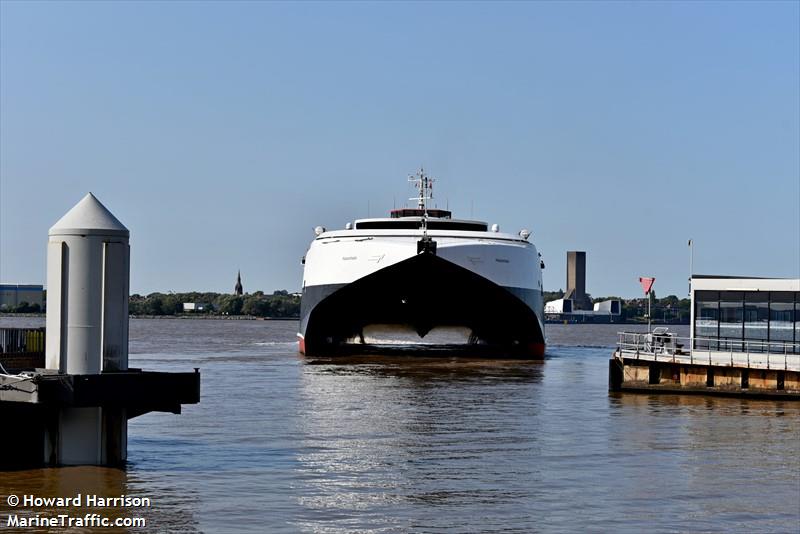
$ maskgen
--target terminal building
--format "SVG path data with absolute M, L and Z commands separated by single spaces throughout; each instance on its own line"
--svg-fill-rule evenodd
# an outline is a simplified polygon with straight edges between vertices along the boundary
M 183 313 L 205 312 L 210 310 L 210 306 L 208 303 L 196 302 L 186 302 L 182 303 Z
M 789 279 L 692 275 L 691 280 L 691 328 L 689 337 L 682 337 L 664 327 L 657 327 L 647 332 L 620 332 L 616 350 L 609 366 L 609 389 L 613 391 L 630 391 L 732 395 L 743 396 L 800 399 L 800 278 Z
M 693 346 L 694 350 L 748 352 L 781 352 L 800 353 L 800 279 L 787 279 L 693 275 L 691 282 L 692 309 L 691 316 Z
M 0 311 L 6 311 L 16 309 L 21 303 L 27 303 L 29 306 L 38 305 L 41 310 L 44 304 L 43 295 L 43 285 L 0 284 Z

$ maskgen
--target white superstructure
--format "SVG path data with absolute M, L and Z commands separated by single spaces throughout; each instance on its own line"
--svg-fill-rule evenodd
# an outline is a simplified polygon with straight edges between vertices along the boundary
M 318 285 L 351 283 L 377 270 L 407 259 L 417 254 L 417 243 L 424 235 L 422 230 L 359 230 L 360 219 L 354 229 L 324 232 L 314 240 L 305 258 L 306 265 L 302 287 Z M 535 246 L 517 235 L 489 232 L 430 230 L 426 234 L 437 242 L 437 255 L 483 276 L 502 286 L 541 289 L 541 276 L 540 269 L 531 268 L 539 263 Z

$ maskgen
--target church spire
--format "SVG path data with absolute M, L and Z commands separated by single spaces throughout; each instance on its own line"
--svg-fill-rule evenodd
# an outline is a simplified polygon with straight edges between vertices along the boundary
M 243 294 L 243 288 L 241 282 L 241 275 L 240 271 L 238 271 L 236 284 L 234 290 L 234 294 L 240 296 Z

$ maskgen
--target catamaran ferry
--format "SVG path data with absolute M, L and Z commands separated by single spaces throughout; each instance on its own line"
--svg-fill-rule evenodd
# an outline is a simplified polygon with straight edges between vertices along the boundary
M 397 348 L 422 352 L 445 351 L 484 356 L 542 358 L 545 351 L 542 273 L 544 265 L 527 229 L 515 234 L 502 233 L 497 225 L 479 221 L 454 219 L 450 211 L 427 207 L 433 196 L 433 180 L 421 170 L 408 179 L 417 187 L 416 207 L 392 210 L 389 218 L 358 219 L 341 230 L 329 231 L 319 226 L 304 258 L 299 346 L 300 353 L 312 356 L 380 352 Z

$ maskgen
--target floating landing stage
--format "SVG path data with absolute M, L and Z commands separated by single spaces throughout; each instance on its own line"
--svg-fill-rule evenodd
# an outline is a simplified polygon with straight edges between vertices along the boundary
M 54 370 L 38 369 L 11 376 L 0 375 L 0 419 L 8 430 L 0 444 L 0 468 L 85 463 L 112 465 L 123 463 L 126 459 L 127 420 L 154 411 L 179 414 L 183 404 L 197 404 L 200 399 L 200 374 L 197 370 L 185 373 L 147 372 L 136 369 L 96 374 L 61 374 Z M 67 428 L 74 434 L 83 434 L 85 439 L 64 439 Z M 81 432 L 77 427 L 86 427 L 87 432 Z
M 657 327 L 651 334 L 622 332 L 615 351 L 609 363 L 609 390 L 652 393 L 657 392 L 800 400 L 800 354 L 794 353 L 794 345 L 789 343 L 769 343 L 745 341 L 724 341 L 717 339 L 680 338 Z M 704 348 L 695 349 L 698 345 Z

